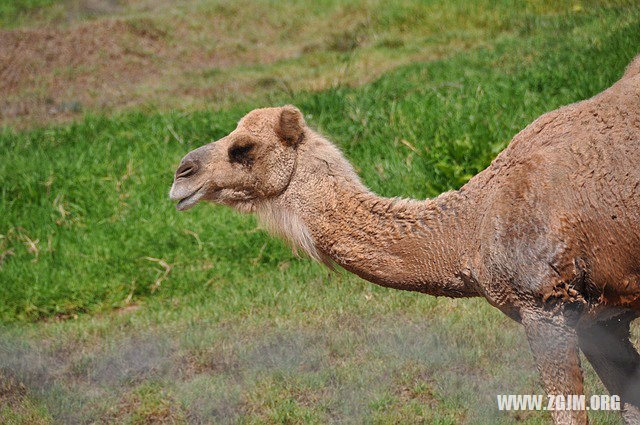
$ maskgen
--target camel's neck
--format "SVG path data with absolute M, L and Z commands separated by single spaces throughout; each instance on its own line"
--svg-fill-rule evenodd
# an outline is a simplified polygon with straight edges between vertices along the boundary
M 470 232 L 466 217 L 464 197 L 456 192 L 449 192 L 433 200 L 413 201 L 383 198 L 368 191 L 360 182 L 336 149 L 330 146 L 340 158 L 323 158 L 318 163 L 312 159 L 297 170 L 288 190 L 270 207 L 278 211 L 280 223 L 274 225 L 286 236 L 313 255 L 314 248 L 321 257 L 328 257 L 344 268 L 367 280 L 384 286 L 454 297 L 474 296 L 477 292 L 465 282 L 465 252 Z M 319 156 L 334 155 L 329 151 Z

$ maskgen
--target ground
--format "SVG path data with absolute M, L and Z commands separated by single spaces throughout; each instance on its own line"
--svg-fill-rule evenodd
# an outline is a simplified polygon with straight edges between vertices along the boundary
M 337 143 L 373 190 L 385 196 L 430 197 L 457 187 L 485 167 L 520 129 L 544 112 L 597 93 L 617 79 L 640 47 L 640 9 L 631 2 L 418 2 L 337 1 L 295 2 L 198 0 L 174 2 L 74 0 L 24 0 L 0 4 L 0 118 L 4 127 L 0 132 L 0 336 L 0 423 L 483 423 L 548 423 L 547 412 L 497 412 L 496 393 L 543 393 L 521 328 L 481 299 L 451 300 L 379 288 L 343 272 L 331 273 L 306 258 L 296 258 L 285 245 L 256 228 L 254 219 L 204 204 L 187 213 L 177 213 L 167 196 L 177 162 L 191 149 L 230 132 L 239 118 L 254 107 L 293 103 L 305 113 L 306 120 Z M 606 393 L 586 362 L 587 393 Z M 620 424 L 617 414 L 590 412 L 592 423 Z M 635 325 L 632 337 L 639 344 L 640 329 Z

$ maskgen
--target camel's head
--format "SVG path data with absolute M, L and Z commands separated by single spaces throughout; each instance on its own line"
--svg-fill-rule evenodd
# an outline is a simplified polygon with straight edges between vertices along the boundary
M 278 108 L 255 109 L 241 119 L 236 129 L 224 138 L 191 151 L 182 160 L 176 172 L 169 196 L 172 200 L 177 201 L 177 210 L 188 210 L 201 200 L 224 204 L 243 210 L 250 210 L 256 201 L 279 195 L 286 189 L 295 169 L 297 146 L 304 139 L 305 124 L 301 112 L 292 105 Z

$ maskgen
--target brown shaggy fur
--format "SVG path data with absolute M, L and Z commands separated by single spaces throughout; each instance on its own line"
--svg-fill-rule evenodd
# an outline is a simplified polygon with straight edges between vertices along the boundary
M 203 200 L 225 204 L 244 212 L 255 212 L 268 227 L 314 258 L 329 264 L 334 262 L 369 281 L 389 287 L 452 297 L 481 296 L 524 326 L 547 392 L 551 394 L 583 394 L 579 353 L 581 349 L 611 393 L 621 396 L 627 423 L 640 423 L 640 357 L 629 340 L 629 323 L 640 314 L 640 98 L 640 56 L 628 68 L 622 79 L 596 97 L 549 112 L 521 131 L 491 165 L 458 191 L 447 192 L 432 200 L 420 201 L 382 198 L 368 191 L 335 146 L 305 125 L 302 115 L 295 107 L 257 109 L 247 114 L 229 136 L 190 152 L 182 161 L 169 196 L 184 210 Z M 588 422 L 585 411 L 552 411 L 555 423 L 580 424 Z

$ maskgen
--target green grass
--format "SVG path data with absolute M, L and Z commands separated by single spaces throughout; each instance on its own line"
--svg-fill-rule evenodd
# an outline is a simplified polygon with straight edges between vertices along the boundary
M 0 317 L 4 320 L 37 320 L 48 316 L 93 313 L 143 299 L 205 294 L 227 300 L 223 308 L 238 312 L 255 304 L 252 297 L 265 297 L 263 288 L 246 283 L 258 277 L 270 288 L 318 274 L 319 267 L 293 258 L 287 247 L 255 229 L 254 221 L 225 209 L 202 205 L 186 215 L 177 213 L 166 196 L 176 164 L 187 151 L 231 132 L 240 117 L 255 105 L 242 105 L 224 111 L 150 115 L 130 113 L 114 117 L 92 116 L 72 125 L 17 133 L 7 130 L 0 137 L 1 206 L 0 247 L 5 254 L 0 275 L 2 279 Z M 303 110 L 310 125 L 325 133 L 341 147 L 373 190 L 386 196 L 428 197 L 459 186 L 486 166 L 518 130 L 544 112 L 597 93 L 619 77 L 640 44 L 639 13 L 616 9 L 604 14 L 538 18 L 526 35 L 501 37 L 491 49 L 480 49 L 448 59 L 403 67 L 370 84 L 356 88 L 343 88 L 263 100 L 259 105 L 292 102 Z M 166 262 L 168 275 L 159 260 Z
M 28 19 L 29 15 L 55 4 L 58 0 L 0 0 L 0 28 L 11 27 L 23 22 Z
M 300 107 L 309 123 L 339 145 L 374 191 L 386 196 L 430 197 L 460 186 L 487 165 L 517 132 L 544 112 L 594 95 L 619 78 L 632 57 L 640 52 L 640 8 L 618 6 L 604 9 L 584 1 L 579 9 L 547 14 L 544 3 L 533 3 L 534 13 L 506 33 L 497 34 L 490 45 L 435 61 L 413 63 L 388 72 L 374 82 L 357 87 L 340 86 L 319 92 L 274 93 L 224 109 L 148 114 L 132 111 L 111 116 L 91 115 L 73 124 L 18 132 L 6 128 L 0 135 L 0 318 L 5 325 L 0 337 L 0 372 L 28 387 L 0 408 L 0 417 L 27 424 L 29 417 L 68 424 L 81 418 L 99 422 L 142 423 L 165 420 L 177 423 L 232 419 L 240 423 L 323 423 L 340 420 L 362 423 L 512 423 L 543 423 L 550 417 L 544 412 L 498 415 L 494 403 L 495 393 L 542 393 L 520 328 L 481 300 L 448 300 L 376 287 L 344 273 L 332 274 L 307 259 L 296 259 L 284 244 L 255 229 L 255 220 L 221 207 L 202 205 L 187 213 L 177 213 L 167 196 L 176 164 L 187 151 L 229 133 L 243 114 L 257 106 L 292 103 Z M 598 393 L 606 391 L 587 368 L 587 391 Z M 616 415 L 592 413 L 593 423 L 620 423 Z M 119 313 L 126 305 L 138 308 L 133 313 Z M 476 25 L 494 25 L 490 19 Z

